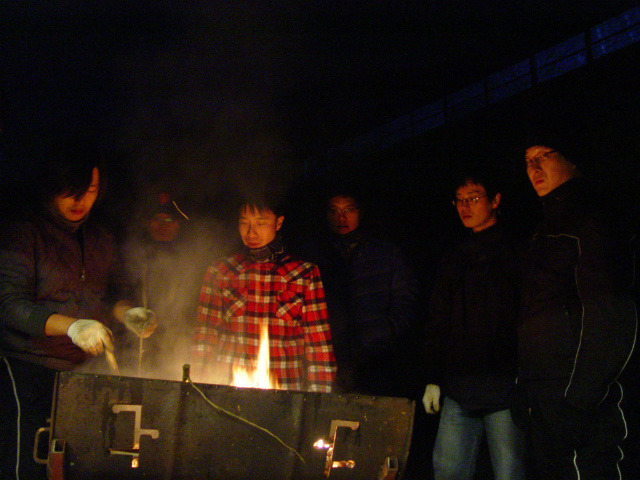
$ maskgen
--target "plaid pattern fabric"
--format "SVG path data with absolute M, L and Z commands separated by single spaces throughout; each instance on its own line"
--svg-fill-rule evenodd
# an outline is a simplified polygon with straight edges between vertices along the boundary
M 335 362 L 331 342 L 324 292 L 318 268 L 311 263 L 295 260 L 287 256 L 279 262 L 254 262 L 242 253 L 223 260 L 219 265 L 208 267 L 200 294 L 193 355 L 195 363 L 206 365 L 227 366 L 237 364 L 251 368 L 255 367 L 259 345 L 260 325 L 268 323 L 270 350 L 270 369 L 282 389 L 330 392 L 335 376 Z

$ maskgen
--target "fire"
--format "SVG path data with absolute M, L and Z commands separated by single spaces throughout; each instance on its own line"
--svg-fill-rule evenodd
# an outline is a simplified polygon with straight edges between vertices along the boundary
M 270 372 L 269 368 L 270 362 L 268 324 L 262 324 L 260 330 L 259 348 L 256 368 L 249 370 L 243 366 L 237 365 L 233 365 L 233 376 L 231 386 L 270 389 L 278 389 L 279 385 L 276 378 Z
M 324 449 L 329 449 L 332 445 L 329 443 L 327 443 L 323 440 L 325 439 L 319 439 L 313 444 L 314 448 L 319 450 Z

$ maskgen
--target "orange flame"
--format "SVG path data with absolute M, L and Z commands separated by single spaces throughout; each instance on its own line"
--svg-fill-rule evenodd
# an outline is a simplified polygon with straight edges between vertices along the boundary
M 256 368 L 249 370 L 245 367 L 237 364 L 233 366 L 233 375 L 232 386 L 241 387 L 269 389 L 278 389 L 279 385 L 277 379 L 270 372 L 269 367 L 270 363 L 269 348 L 269 336 L 267 324 L 262 324 L 260 330 L 259 348 Z

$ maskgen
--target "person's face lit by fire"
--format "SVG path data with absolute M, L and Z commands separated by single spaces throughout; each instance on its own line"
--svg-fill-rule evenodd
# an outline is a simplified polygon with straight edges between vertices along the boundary
M 567 159 L 559 152 L 549 147 L 537 145 L 528 148 L 525 153 L 525 159 L 527 167 L 527 174 L 536 192 L 540 197 L 544 196 L 568 180 L 576 176 L 577 172 L 576 166 Z
M 479 232 L 494 225 L 497 221 L 497 210 L 502 196 L 498 193 L 491 199 L 487 194 L 484 186 L 474 183 L 468 183 L 456 189 L 456 194 L 454 202 L 460 218 L 463 224 L 466 228 L 470 228 L 475 232 Z
M 360 221 L 360 210 L 357 201 L 351 197 L 335 196 L 329 200 L 327 216 L 329 225 L 333 232 L 343 235 L 351 232 L 358 228 Z
M 98 196 L 100 185 L 100 180 L 98 168 L 94 167 L 92 171 L 92 178 L 89 188 L 83 194 L 74 196 L 69 196 L 63 193 L 58 195 L 53 198 L 53 204 L 58 213 L 66 220 L 72 222 L 77 222 L 83 220 L 89 213 Z
M 148 227 L 149 234 L 154 241 L 159 242 L 170 242 L 174 240 L 178 234 L 182 223 L 177 219 L 166 213 L 157 213 L 149 220 Z
M 252 249 L 262 248 L 273 241 L 284 220 L 284 216 L 277 217 L 270 209 L 261 210 L 249 205 L 245 205 L 240 212 L 239 223 L 239 232 L 245 246 Z

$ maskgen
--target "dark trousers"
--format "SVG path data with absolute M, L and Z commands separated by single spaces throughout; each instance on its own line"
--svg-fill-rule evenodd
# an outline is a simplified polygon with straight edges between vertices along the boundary
M 611 388 L 608 398 L 594 411 L 589 413 L 582 419 L 568 419 L 563 406 L 564 392 L 566 381 L 542 381 L 530 382 L 526 384 L 531 409 L 530 440 L 537 478 L 548 480 L 620 480 L 621 476 L 619 464 L 623 457 L 621 446 L 626 434 L 626 422 L 619 404 L 621 390 L 617 384 Z
M 35 480 L 46 479 L 46 466 L 36 463 L 33 459 L 34 440 L 37 429 L 47 426 L 47 420 L 50 416 L 51 411 L 55 371 L 41 366 L 28 363 L 12 358 L 0 357 L 0 480 L 16 479 L 17 441 L 17 423 L 18 411 L 13 389 L 15 385 L 20 403 L 20 439 L 19 472 L 21 480 Z M 8 360 L 14 381 L 10 377 L 5 358 Z M 46 453 L 40 453 L 41 459 Z

